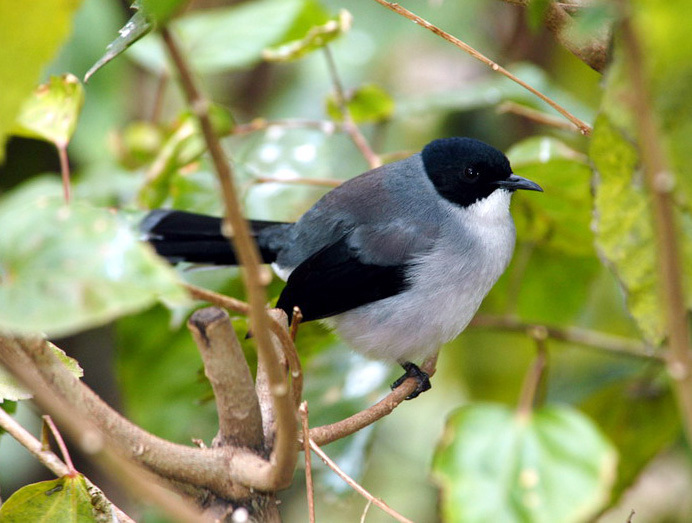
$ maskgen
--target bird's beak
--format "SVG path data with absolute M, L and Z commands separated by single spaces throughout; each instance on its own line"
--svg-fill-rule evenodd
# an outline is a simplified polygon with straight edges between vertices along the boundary
M 496 182 L 496 185 L 507 189 L 511 191 L 522 190 L 531 190 L 536 191 L 543 192 L 543 189 L 536 183 L 523 177 L 519 176 L 515 174 L 511 174 L 509 178 L 502 180 Z

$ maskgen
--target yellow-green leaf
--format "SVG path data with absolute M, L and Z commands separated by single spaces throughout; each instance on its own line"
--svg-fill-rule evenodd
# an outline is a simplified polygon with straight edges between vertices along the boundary
M 0 1 L 0 163 L 4 157 L 4 143 L 13 126 L 21 105 L 41 79 L 40 75 L 43 68 L 53 57 L 70 33 L 73 16 L 80 4 L 80 0 L 32 0 L 27 2 L 21 1 Z
M 346 101 L 348 109 L 354 122 L 359 123 L 374 123 L 384 121 L 390 118 L 394 111 L 394 102 L 390 95 L 379 86 L 372 84 L 367 84 L 346 93 Z M 343 117 L 341 109 L 334 95 L 327 98 L 327 112 L 331 118 L 337 121 L 342 121 Z
M 0 508 L 0 522 L 5 523 L 83 523 L 96 522 L 89 494 L 83 476 L 78 475 L 74 477 L 66 476 L 53 480 L 36 483 L 25 486 L 15 492 Z
M 25 101 L 17 118 L 18 124 L 15 133 L 41 139 L 54 143 L 58 147 L 63 148 L 67 146 L 76 128 L 78 117 L 84 102 L 84 91 L 83 87 L 77 78 L 70 74 L 60 76 L 52 76 L 48 82 L 39 86 L 29 98 Z

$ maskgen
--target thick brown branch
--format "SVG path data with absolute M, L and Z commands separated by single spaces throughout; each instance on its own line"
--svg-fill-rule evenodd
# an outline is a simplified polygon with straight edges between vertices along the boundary
M 214 441 L 214 446 L 235 445 L 261 450 L 264 442 L 260 406 L 255 392 L 254 383 L 242 349 L 227 313 L 222 309 L 211 307 L 195 311 L 188 322 L 188 326 L 192 333 L 203 360 L 205 373 L 213 388 L 219 420 L 219 432 Z

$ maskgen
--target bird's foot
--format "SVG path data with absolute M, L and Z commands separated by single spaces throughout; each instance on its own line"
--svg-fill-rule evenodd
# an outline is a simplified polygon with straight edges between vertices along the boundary
M 405 362 L 401 365 L 406 372 L 391 385 L 392 390 L 398 387 L 409 378 L 415 378 L 417 381 L 417 387 L 405 400 L 410 400 L 415 398 L 422 393 L 430 389 L 431 385 L 429 375 L 412 362 Z

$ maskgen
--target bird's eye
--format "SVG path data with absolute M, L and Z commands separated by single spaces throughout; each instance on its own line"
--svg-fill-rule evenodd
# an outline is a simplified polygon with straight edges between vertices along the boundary
M 479 178 L 480 174 L 480 172 L 474 168 L 472 167 L 467 167 L 464 171 L 463 175 L 466 181 L 475 182 Z

